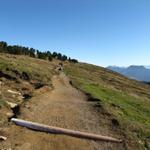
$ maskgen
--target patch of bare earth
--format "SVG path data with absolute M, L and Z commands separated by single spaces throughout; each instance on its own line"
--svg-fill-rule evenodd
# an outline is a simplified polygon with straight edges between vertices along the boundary
M 93 133 L 115 137 L 119 137 L 115 131 L 108 129 L 103 127 L 101 123 L 101 119 L 97 111 L 90 102 L 87 101 L 87 96 L 70 85 L 69 80 L 62 72 L 59 76 L 54 76 L 52 80 L 54 88 L 51 92 L 47 92 L 38 96 L 34 97 L 29 101 L 25 103 L 24 107 L 21 108 L 21 112 L 19 118 L 27 120 L 41 123 L 53 126 L 56 126 L 71 129 Z M 0 142 L 0 150 L 4 149 L 19 150 L 124 150 L 123 144 L 102 142 L 82 139 L 68 136 L 64 135 L 48 134 L 34 131 L 21 127 L 12 124 L 10 129 L 6 129 L 2 132 L 7 135 L 8 139 L 4 142 Z

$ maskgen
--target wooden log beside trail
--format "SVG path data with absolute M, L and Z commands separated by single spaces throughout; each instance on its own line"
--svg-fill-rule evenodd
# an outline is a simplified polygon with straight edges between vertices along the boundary
M 20 119 L 12 118 L 11 121 L 13 122 L 17 125 L 21 126 L 26 127 L 33 130 L 44 132 L 56 134 L 63 134 L 75 137 L 89 139 L 93 140 L 97 140 L 101 141 L 110 142 L 121 143 L 122 141 L 122 140 L 106 136 L 103 136 L 95 134 L 83 132 L 71 130 L 69 129 L 67 129 L 56 127 L 46 125 L 33 122 L 27 121 Z

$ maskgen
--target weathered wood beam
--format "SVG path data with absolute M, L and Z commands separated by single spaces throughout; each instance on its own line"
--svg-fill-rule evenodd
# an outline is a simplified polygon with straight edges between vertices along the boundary
M 56 127 L 46 125 L 33 122 L 29 121 L 27 121 L 20 119 L 12 118 L 11 121 L 15 123 L 17 125 L 29 128 L 30 129 L 39 131 L 44 132 L 56 134 L 63 134 L 75 137 L 88 139 L 95 140 L 103 141 L 108 142 L 112 142 L 121 143 L 122 141 L 122 140 L 111 137 L 105 136 L 89 133 L 77 131 Z

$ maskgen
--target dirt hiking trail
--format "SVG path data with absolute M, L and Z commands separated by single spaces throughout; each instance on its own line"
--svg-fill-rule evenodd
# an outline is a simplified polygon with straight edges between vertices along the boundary
M 48 92 L 36 97 L 34 97 L 29 101 L 25 103 L 26 107 L 22 107 L 20 116 L 18 118 L 45 124 L 47 125 L 60 127 L 70 129 L 82 131 L 104 135 L 110 136 L 114 137 L 113 132 L 106 130 L 101 126 L 100 121 L 100 117 L 97 112 L 87 99 L 86 95 L 81 92 L 70 85 L 68 77 L 64 73 L 60 73 L 60 74 L 53 77 L 52 81 L 54 88 L 52 91 Z M 40 132 L 33 131 L 22 127 L 17 126 L 13 124 L 9 130 L 8 139 L 4 142 L 0 143 L 1 144 L 0 150 L 2 146 L 6 149 L 13 150 L 124 150 L 123 145 L 116 143 L 111 143 L 81 139 L 64 135 L 54 134 L 48 134 Z

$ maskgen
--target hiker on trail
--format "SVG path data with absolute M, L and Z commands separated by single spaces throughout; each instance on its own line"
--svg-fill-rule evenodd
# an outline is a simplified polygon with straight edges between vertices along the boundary
M 63 63 L 60 62 L 58 66 L 58 70 L 61 71 L 63 71 Z

